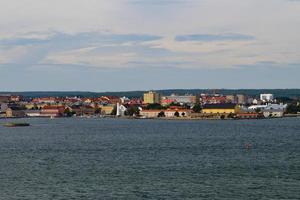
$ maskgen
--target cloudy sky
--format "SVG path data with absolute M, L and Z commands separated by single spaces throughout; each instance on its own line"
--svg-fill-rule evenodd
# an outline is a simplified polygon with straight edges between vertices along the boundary
M 300 88 L 300 0 L 21 0 L 0 0 L 0 91 L 66 90 L 103 91 L 139 90 L 173 88 Z

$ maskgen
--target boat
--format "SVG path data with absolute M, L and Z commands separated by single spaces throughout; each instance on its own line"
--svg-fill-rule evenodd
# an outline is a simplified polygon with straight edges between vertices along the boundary
M 7 123 L 3 125 L 6 127 L 26 127 L 31 125 L 28 123 Z

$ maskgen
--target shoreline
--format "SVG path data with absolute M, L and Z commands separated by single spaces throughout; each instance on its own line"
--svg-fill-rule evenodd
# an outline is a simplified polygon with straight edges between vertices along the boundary
M 264 118 L 223 118 L 225 119 L 217 118 L 210 118 L 182 117 L 177 117 L 179 118 L 173 117 L 160 117 L 162 118 L 157 117 L 151 118 L 134 117 L 130 117 L 122 116 L 124 117 L 110 116 L 84 116 L 64 117 L 53 117 L 55 118 L 47 117 L 12 117 L 14 118 L 1 117 L 0 120 L 6 120 L 25 119 L 52 119 L 50 120 L 57 119 L 66 119 L 70 118 L 85 119 L 119 119 L 138 120 L 152 120 L 171 121 L 223 121 L 242 120 L 269 120 L 274 119 L 293 118 L 300 118 L 300 115 L 294 114 L 289 114 L 287 115 L 282 117 Z

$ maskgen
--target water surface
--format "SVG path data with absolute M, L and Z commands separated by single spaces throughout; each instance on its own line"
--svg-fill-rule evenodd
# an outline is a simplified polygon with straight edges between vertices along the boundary
M 0 126 L 0 199 L 128 199 L 300 199 L 300 118 L 265 120 L 225 121 L 169 121 L 147 120 L 99 119 L 88 119 L 70 118 L 68 119 L 21 119 L 12 121 L 25 121 L 31 123 L 32 127 L 7 128 Z M 1 119 L 0 124 L 9 121 Z

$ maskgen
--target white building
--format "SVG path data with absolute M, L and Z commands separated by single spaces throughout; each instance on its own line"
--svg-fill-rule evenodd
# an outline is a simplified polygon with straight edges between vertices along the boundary
M 274 95 L 272 94 L 260 94 L 260 100 L 264 102 L 273 102 L 274 98 Z
M 263 115 L 266 117 L 283 117 L 285 110 L 286 112 L 287 104 L 268 104 L 266 108 L 263 109 Z
M 196 99 L 197 97 L 193 95 L 185 94 L 187 95 L 180 95 L 172 94 L 169 96 L 164 96 L 163 99 L 171 99 L 178 103 L 185 104 L 192 104 L 196 103 Z

